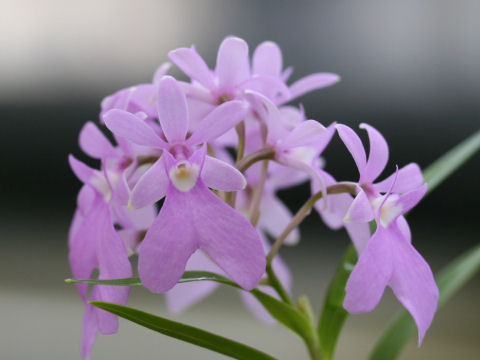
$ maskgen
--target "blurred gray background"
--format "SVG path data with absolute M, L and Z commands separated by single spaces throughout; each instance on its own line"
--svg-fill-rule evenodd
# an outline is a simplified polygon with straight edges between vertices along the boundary
M 83 307 L 73 287 L 62 282 L 70 274 L 67 261 L 67 233 L 80 184 L 68 169 L 67 154 L 81 155 L 77 143 L 78 131 L 87 120 L 97 121 L 100 100 L 118 89 L 149 80 L 158 65 L 167 60 L 168 50 L 193 44 L 212 67 L 222 38 L 235 34 L 247 40 L 252 50 L 263 40 L 275 40 L 283 50 L 285 66 L 294 65 L 293 80 L 313 72 L 326 71 L 341 74 L 342 83 L 300 98 L 309 116 L 326 124 L 336 121 L 355 127 L 365 121 L 380 129 L 390 143 L 391 159 L 386 176 L 398 165 L 414 161 L 425 166 L 480 127 L 480 4 L 479 0 L 333 1 L 239 1 L 228 0 L 178 1 L 120 1 L 0 0 L 0 156 L 1 162 L 0 251 L 0 359 L 78 359 Z M 436 270 L 480 240 L 478 224 L 479 159 L 478 155 L 423 202 L 409 217 L 415 245 Z M 279 326 L 269 327 L 260 324 L 244 310 L 234 290 L 223 289 L 178 319 L 259 347 L 280 359 L 308 358 L 300 340 Z M 478 275 L 438 314 L 420 351 L 411 342 L 403 359 L 476 359 L 480 350 L 479 279 Z M 294 294 L 308 293 L 318 310 L 331 273 L 348 242 L 345 234 L 328 231 L 313 214 L 303 226 L 303 241 L 297 248 L 281 250 L 296 277 Z M 92 359 L 186 359 L 219 359 L 223 357 L 162 336 L 123 321 L 118 335 L 100 337 L 92 353 Z M 400 306 L 388 291 L 380 307 L 371 314 L 350 317 L 340 340 L 337 359 L 362 359 Z M 353 179 L 357 176 L 352 159 L 336 138 L 325 153 L 327 168 L 337 179 Z M 167 316 L 162 297 L 135 288 L 130 305 Z M 294 210 L 307 198 L 308 187 L 302 186 L 281 195 Z M 183 77 L 175 67 L 172 74 Z

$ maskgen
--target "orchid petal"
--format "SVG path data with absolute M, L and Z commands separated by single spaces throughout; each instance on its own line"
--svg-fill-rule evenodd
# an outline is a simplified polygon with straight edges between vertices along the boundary
M 355 161 L 358 170 L 361 178 L 365 170 L 367 162 L 366 159 L 366 154 L 362 143 L 360 139 L 356 133 L 352 129 L 345 125 L 337 124 L 336 126 L 337 132 Z
M 166 293 L 166 304 L 169 311 L 175 314 L 179 314 L 189 307 L 205 298 L 217 288 L 219 284 L 212 281 L 197 281 L 199 282 L 179 283 Z M 186 266 L 186 271 L 193 270 L 207 271 L 219 274 L 224 272 L 200 250 L 197 250 L 189 259 Z
M 419 166 L 415 163 L 411 163 L 398 170 L 397 179 L 392 189 L 392 193 L 404 193 L 419 187 L 423 184 L 423 177 L 422 172 Z M 373 186 L 376 191 L 386 193 L 390 188 L 392 183 L 395 176 L 395 173 L 390 176 L 384 180 L 380 182 L 373 185 Z
M 282 80 L 276 77 L 269 75 L 258 75 L 258 74 L 250 77 L 240 84 L 238 86 L 239 89 L 245 91 L 249 90 L 257 92 L 265 96 L 270 99 L 275 103 L 284 102 L 288 101 L 291 97 L 289 88 Z
M 360 255 L 362 254 L 370 239 L 371 235 L 369 223 L 346 223 L 344 226 L 358 254 Z
M 194 132 L 198 125 L 210 112 L 214 110 L 216 106 L 212 104 L 196 98 L 189 98 L 187 94 L 187 102 L 189 117 L 189 131 Z
M 138 271 L 143 284 L 152 292 L 165 292 L 173 288 L 184 272 L 186 264 L 190 256 L 197 250 L 198 246 L 196 239 L 196 234 L 192 220 L 191 207 L 191 194 L 181 192 L 170 186 L 164 203 L 157 218 L 147 232 L 144 239 L 138 248 L 139 258 Z
M 98 176 L 98 171 L 88 166 L 74 157 L 74 156 L 70 154 L 68 158 L 70 166 L 72 170 L 79 180 L 86 184 L 90 184 L 92 178 Z
M 243 190 L 247 184 L 246 180 L 242 173 L 234 167 L 222 161 L 212 157 L 206 156 L 203 168 L 201 173 L 201 177 L 206 186 L 217 190 L 228 191 L 234 191 Z
M 439 291 L 434 279 L 432 272 L 428 264 L 412 245 L 401 236 L 403 235 L 397 235 L 396 241 L 391 244 L 395 247 L 392 249 L 394 265 L 394 269 L 392 277 L 389 284 L 398 299 L 402 304 L 411 314 L 418 328 L 418 343 L 421 344 L 427 330 L 432 322 L 437 306 Z
M 83 127 L 80 132 L 79 139 L 80 148 L 88 155 L 93 158 L 97 158 L 97 159 L 109 157 L 114 157 L 116 154 L 116 150 L 110 142 L 105 136 L 98 128 L 98 127 L 91 122 L 87 122 Z
M 83 318 L 82 335 L 81 352 L 83 360 L 88 360 L 90 352 L 95 342 L 99 332 L 97 324 L 96 309 L 93 305 L 86 304 L 85 309 L 85 313 Z
M 276 320 L 272 317 L 259 301 L 249 292 L 243 291 L 239 291 L 240 296 L 243 303 L 248 310 L 258 319 L 263 323 L 267 325 L 272 325 L 276 324 Z M 258 288 L 263 292 L 273 297 L 278 299 L 278 295 L 275 290 L 271 287 L 262 286 Z
M 108 279 L 127 278 L 132 276 L 132 271 L 125 245 L 120 237 L 114 228 L 112 219 L 107 205 L 105 203 L 97 214 L 98 227 L 97 252 L 99 275 L 99 279 Z M 127 305 L 130 287 L 124 287 L 97 285 L 98 291 L 101 301 L 110 302 L 122 305 Z M 118 331 L 118 317 L 111 313 L 99 310 L 97 314 L 98 327 L 102 334 L 111 334 Z
M 187 144 L 194 145 L 214 140 L 228 131 L 245 118 L 247 110 L 247 103 L 240 101 L 229 101 L 217 107 L 202 120 L 194 131 L 190 138 L 187 139 Z
M 291 221 L 293 216 L 288 208 L 276 197 L 274 193 L 269 194 L 264 192 L 260 205 L 260 213 L 259 226 L 263 229 L 270 235 L 275 238 L 279 237 L 281 233 L 285 230 L 285 228 Z M 287 245 L 294 245 L 298 243 L 300 239 L 299 229 L 295 228 L 287 237 L 284 242 Z
M 171 67 L 171 63 L 167 62 L 165 62 L 158 67 L 154 74 L 152 81 L 153 83 L 158 85 L 163 76 L 165 76 L 168 72 Z
M 283 106 L 279 108 L 279 111 L 281 115 L 281 120 L 282 122 L 287 128 L 292 129 L 299 125 L 299 124 L 305 120 L 305 115 L 303 109 L 304 108 L 299 108 L 292 106 Z
M 190 191 L 189 198 L 193 214 L 193 222 L 199 238 L 200 246 L 211 258 L 228 276 L 246 290 L 250 290 L 257 286 L 265 271 L 266 262 L 264 253 L 258 233 L 247 219 L 220 199 L 199 180 L 196 187 Z
M 328 202 L 329 200 L 327 196 L 326 181 L 323 177 L 321 173 L 317 171 L 316 167 L 312 164 L 300 160 L 288 154 L 282 153 L 283 154 L 278 154 L 276 159 L 279 163 L 294 169 L 300 170 L 308 174 L 311 180 L 312 181 L 317 183 L 319 188 L 323 195 L 324 201 L 324 209 L 328 208 Z
M 375 215 L 369 200 L 366 193 L 361 189 L 353 201 L 347 212 L 343 221 L 348 222 L 359 223 L 368 222 L 374 219 Z
M 356 313 L 367 312 L 373 310 L 379 302 L 390 279 L 393 271 L 392 255 L 392 251 L 387 232 L 380 228 L 370 240 L 354 268 L 346 284 L 346 295 L 343 303 L 346 310 L 351 313 Z
M 336 123 L 332 123 L 332 124 L 328 126 L 325 130 L 319 137 L 316 142 L 312 145 L 315 149 L 317 153 L 317 157 L 318 156 L 323 152 L 330 142 L 334 135 L 336 130 Z M 319 159 L 322 160 L 324 159 Z
M 156 202 L 164 197 L 167 191 L 169 179 L 165 171 L 165 167 L 162 160 L 158 160 L 143 174 L 135 185 L 131 193 L 129 201 L 129 207 L 137 208 L 141 208 L 145 206 Z
M 424 185 L 417 189 L 411 191 L 404 194 L 397 200 L 396 204 L 397 206 L 401 206 L 402 210 L 402 214 L 406 213 L 419 203 L 419 202 L 425 195 L 428 189 L 428 185 L 424 183 Z
M 279 190 L 288 188 L 305 182 L 309 180 L 308 174 L 306 174 L 302 171 L 294 171 L 290 168 L 276 163 L 272 163 L 269 169 L 271 169 L 271 175 L 268 179 L 268 184 L 272 189 Z
M 400 232 L 403 238 L 409 242 L 410 244 L 411 240 L 411 231 L 409 226 L 404 216 L 399 216 L 396 221 L 396 225 Z
M 253 57 L 253 71 L 255 74 L 268 75 L 280 77 L 283 65 L 282 62 L 282 55 L 281 51 L 279 47 L 276 43 L 270 41 L 266 41 L 257 46 L 254 52 Z
M 185 96 L 177 82 L 173 77 L 165 75 L 159 83 L 158 98 L 157 104 L 158 106 L 158 115 L 161 126 L 166 138 L 170 142 L 182 141 L 185 140 L 189 124 L 188 111 Z
M 255 91 L 247 90 L 245 93 L 245 97 L 249 102 L 259 118 L 261 120 L 267 125 L 268 129 L 267 141 L 270 143 L 274 143 L 278 140 L 283 138 L 287 136 L 288 130 L 283 127 L 280 120 L 281 115 L 276 105 L 270 100 L 263 95 Z
M 132 228 L 139 230 L 144 230 L 149 228 L 155 219 L 157 215 L 157 211 L 155 205 L 146 206 L 138 209 L 127 209 L 126 212 L 131 222 Z
M 290 87 L 290 90 L 292 99 L 299 97 L 310 91 L 317 90 L 337 83 L 341 79 L 338 75 L 330 73 L 315 73 L 302 78 L 293 83 Z
M 180 48 L 169 52 L 169 56 L 170 60 L 174 63 L 188 76 L 192 79 L 199 82 L 202 85 L 209 89 L 214 89 L 215 85 L 212 72 L 208 67 L 202 58 L 197 52 L 194 47 L 189 48 Z
M 288 150 L 292 148 L 304 146 L 310 146 L 316 143 L 322 135 L 326 130 L 326 128 L 318 122 L 314 120 L 309 120 L 302 122 L 291 131 L 287 136 L 279 145 L 282 149 Z
M 320 215 L 327 226 L 335 230 L 344 226 L 343 220 L 347 212 L 353 201 L 351 194 L 328 194 L 328 206 L 326 209 L 323 197 L 315 203 L 315 208 Z M 317 170 L 325 180 L 327 187 L 336 183 L 335 179 L 331 175 L 320 169 Z M 319 192 L 321 188 L 317 181 L 312 181 L 311 184 L 312 194 Z
M 157 87 L 153 84 L 140 84 L 133 88 L 127 103 L 124 107 L 118 107 L 131 113 L 135 113 L 142 112 L 148 115 L 149 119 L 150 118 L 156 117 L 156 105 L 155 107 L 157 92 Z
M 128 256 L 130 256 L 136 253 L 137 249 L 137 248 L 143 239 L 144 233 L 143 233 L 138 230 L 131 228 L 127 229 L 118 230 L 118 234 L 122 240 L 124 244 L 127 251 Z
M 94 189 L 104 197 L 105 201 L 109 201 L 111 197 L 111 189 L 109 183 L 107 182 L 103 173 L 88 166 L 82 162 L 76 159 L 73 155 L 69 155 L 69 163 L 71 168 L 74 173 L 81 181 L 90 186 Z
M 78 209 L 84 216 L 87 215 L 91 208 L 94 203 L 96 195 L 94 190 L 89 186 L 82 186 L 82 187 L 77 197 L 77 207 Z
M 81 225 L 71 239 L 69 251 L 69 260 L 73 276 L 75 278 L 81 279 L 90 277 L 93 271 L 98 265 L 96 253 L 97 249 L 97 241 L 99 241 L 99 236 L 98 231 L 102 226 L 97 215 L 102 205 L 102 201 L 101 197 L 97 196 L 90 212 L 85 217 Z M 87 290 L 88 288 L 87 284 L 75 284 L 83 300 L 86 301 Z
M 239 84 L 248 78 L 250 74 L 250 69 L 248 53 L 248 44 L 243 40 L 236 37 L 227 37 L 220 45 L 217 57 L 216 71 L 219 81 L 220 87 L 232 88 Z
M 382 135 L 374 128 L 368 124 L 362 123 L 360 126 L 360 128 L 367 130 L 369 138 L 370 148 L 368 159 L 367 163 L 360 179 L 360 182 L 367 183 L 372 183 L 382 172 L 387 164 L 389 155 L 389 151 L 387 143 Z
M 158 148 L 165 148 L 166 144 L 155 132 L 153 128 L 149 126 L 146 122 L 140 119 L 136 116 L 126 111 L 118 109 L 112 109 L 105 114 L 103 118 L 107 127 L 114 133 L 119 136 L 125 138 L 138 145 L 147 146 Z

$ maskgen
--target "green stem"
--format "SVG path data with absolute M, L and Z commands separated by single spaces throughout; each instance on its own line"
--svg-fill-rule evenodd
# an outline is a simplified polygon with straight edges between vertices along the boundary
M 318 360 L 322 358 L 320 342 L 315 326 L 315 318 L 309 298 L 305 295 L 298 297 L 298 309 L 304 314 L 305 314 L 309 321 L 309 325 L 308 334 L 304 335 L 304 340 L 309 352 L 310 356 L 312 360 Z
M 308 349 L 310 357 L 313 360 L 321 360 L 322 358 L 321 350 L 319 341 L 314 329 L 311 337 L 307 338 L 304 339 Z
M 267 264 L 266 268 L 266 272 L 268 276 L 270 285 L 274 288 L 282 300 L 286 303 L 290 305 L 294 306 L 294 303 L 290 297 L 288 293 L 283 286 L 276 275 L 271 265 L 272 264 Z
M 243 173 L 244 172 L 251 166 L 257 162 L 259 161 L 266 160 L 273 160 L 275 155 L 275 153 L 274 149 L 266 147 L 262 149 L 248 155 L 241 159 L 237 164 L 237 169 Z
M 242 120 L 242 122 L 238 124 L 235 128 L 237 133 L 238 139 L 238 148 L 237 152 L 236 163 L 237 163 L 244 157 L 245 149 L 245 124 Z
M 261 200 L 266 179 L 268 174 L 268 170 L 269 160 L 263 160 L 260 178 L 256 187 L 254 191 L 249 209 L 249 218 L 252 224 L 256 227 L 260 216 L 259 208 Z
M 293 230 L 298 227 L 303 220 L 308 216 L 315 203 L 323 197 L 323 193 L 320 191 L 315 194 L 311 196 L 297 212 L 285 229 L 276 240 L 267 256 L 267 263 L 271 263 L 273 259 L 278 252 L 280 248 L 284 241 Z M 356 192 L 355 184 L 342 183 L 338 183 L 327 188 L 327 194 L 332 194 L 349 193 L 355 196 Z

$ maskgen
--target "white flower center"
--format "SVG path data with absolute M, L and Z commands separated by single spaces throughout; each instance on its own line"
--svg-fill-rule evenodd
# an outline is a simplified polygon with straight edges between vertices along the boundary
M 387 227 L 396 217 L 402 213 L 403 207 L 397 203 L 398 196 L 392 194 L 385 202 L 380 210 L 380 222 L 383 227 Z M 380 198 L 376 198 L 372 201 L 372 205 L 376 212 L 378 208 L 383 201 L 383 197 L 378 197 Z
M 317 153 L 315 149 L 311 147 L 303 146 L 305 147 L 298 147 L 291 149 L 288 150 L 288 153 L 296 159 L 308 164 L 312 162 L 316 154 Z
M 105 202 L 109 202 L 112 196 L 112 192 L 109 184 L 103 172 L 97 172 L 91 180 L 92 185 L 103 195 Z M 120 176 L 118 173 L 111 171 L 107 171 L 111 186 L 115 188 L 120 178 Z
M 169 176 L 174 185 L 178 190 L 183 192 L 187 192 L 192 189 L 195 185 L 197 181 L 199 174 L 199 166 L 196 164 L 192 164 L 186 161 L 181 161 L 171 168 L 169 172 Z

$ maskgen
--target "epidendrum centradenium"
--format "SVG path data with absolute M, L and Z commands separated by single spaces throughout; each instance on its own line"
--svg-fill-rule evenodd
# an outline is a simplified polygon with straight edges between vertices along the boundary
M 274 42 L 264 42 L 257 47 L 250 61 L 247 42 L 235 37 L 228 37 L 221 43 L 214 71 L 210 69 L 194 48 L 180 48 L 169 53 L 169 59 L 190 78 L 189 82 L 178 81 L 167 75 L 170 64 L 161 65 L 150 84 L 141 84 L 119 91 L 102 101 L 100 120 L 112 133 L 116 144 L 112 144 L 93 123 L 86 123 L 80 134 L 80 147 L 87 155 L 100 160 L 100 170 L 93 169 L 70 155 L 72 172 L 83 182 L 69 236 L 69 257 L 74 278 L 90 278 L 94 269 L 98 269 L 98 279 L 130 278 L 133 273 L 129 255 L 138 254 L 138 274 L 145 287 L 154 292 L 166 293 L 167 305 L 172 312 L 178 313 L 212 292 L 217 284 L 213 282 L 178 283 L 185 270 L 204 270 L 227 276 L 246 291 L 240 291 L 244 302 L 259 318 L 269 322 L 274 321 L 248 290 L 256 288 L 288 302 L 292 282 L 289 269 L 276 253 L 281 244 L 294 245 L 299 241 L 298 225 L 304 216 L 294 217 L 277 196 L 277 191 L 309 181 L 316 209 L 326 224 L 333 229 L 345 227 L 360 257 L 346 285 L 345 310 L 354 313 L 371 311 L 378 303 L 387 285 L 416 321 L 420 344 L 431 323 L 436 310 L 439 293 L 429 266 L 412 245 L 409 227 L 403 215 L 419 202 L 428 190 L 419 167 L 413 163 L 405 166 L 383 181 L 373 183 L 383 171 L 388 161 L 388 146 L 382 135 L 369 124 L 359 125 L 367 131 L 370 143 L 368 160 L 362 142 L 355 131 L 343 124 L 322 125 L 319 121 L 307 119 L 304 108 L 284 104 L 308 92 L 335 84 L 340 78 L 332 73 L 316 73 L 287 85 L 292 69 L 283 69 L 281 50 Z M 118 317 L 91 305 L 89 301 L 96 300 L 125 305 L 128 300 L 130 287 L 94 284 L 89 296 L 87 284 L 76 284 L 86 307 L 83 325 L 82 355 L 87 358 L 98 334 L 112 334 L 118 331 Z M 360 175 L 358 182 L 339 182 L 323 169 L 324 161 L 320 156 L 336 132 L 355 161 Z M 376 224 L 375 233 L 369 233 L 372 221 Z M 278 239 L 272 246 L 267 237 Z M 265 276 L 271 281 L 259 283 Z

